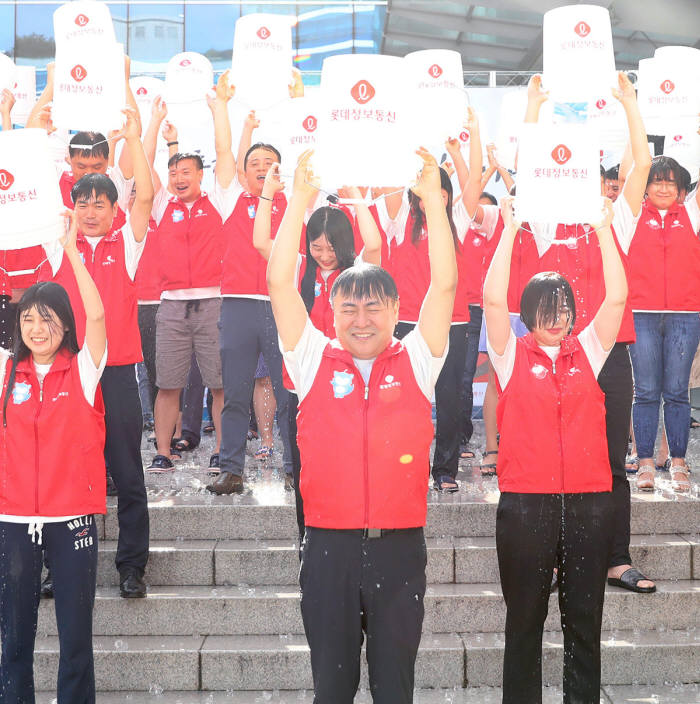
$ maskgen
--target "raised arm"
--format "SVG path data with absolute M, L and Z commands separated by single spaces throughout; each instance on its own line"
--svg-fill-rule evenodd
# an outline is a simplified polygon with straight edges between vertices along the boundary
M 106 333 L 104 308 L 96 285 L 86 268 L 76 245 L 78 225 L 75 211 L 66 211 L 64 216 L 66 221 L 66 233 L 60 242 L 64 249 L 64 253 L 72 268 L 77 284 L 86 316 L 86 322 L 85 343 L 95 366 L 99 366 L 105 351 L 107 342 Z
M 229 71 L 225 70 L 220 76 L 216 86 L 216 95 L 211 106 L 214 120 L 216 158 L 215 173 L 217 181 L 222 188 L 228 188 L 236 173 L 236 162 L 232 153 L 232 138 L 228 108 L 228 104 L 235 92 L 235 87 L 229 84 Z
M 483 220 L 483 210 L 479 203 L 479 199 L 483 190 L 481 184 L 481 180 L 483 164 L 482 149 L 478 119 L 472 108 L 468 108 L 468 118 L 465 126 L 469 132 L 469 176 L 462 197 L 464 205 L 469 216 L 474 218 L 479 225 Z
M 501 200 L 501 211 L 504 224 L 504 228 L 486 276 L 483 289 L 484 311 L 489 344 L 496 354 L 500 355 L 504 353 L 511 331 L 507 299 L 513 245 L 519 226 L 514 220 L 513 213 L 513 197 L 506 197 Z
M 363 199 L 361 191 L 356 185 L 345 189 L 351 199 L 357 201 L 354 205 L 357 222 L 362 240 L 364 245 L 362 255 L 362 260 L 366 263 L 381 266 L 381 254 L 382 242 L 380 232 L 367 204 Z
M 269 260 L 273 242 L 271 235 L 271 226 L 272 204 L 275 194 L 284 189 L 284 183 L 280 181 L 279 163 L 274 163 L 267 172 L 260 197 L 254 221 L 253 236 L 253 245 L 258 252 L 265 260 Z
M 129 151 L 133 168 L 133 172 L 135 192 L 135 199 L 130 212 L 130 224 L 136 241 L 141 242 L 146 236 L 154 195 L 153 185 L 150 168 L 140 138 L 140 123 L 134 110 L 129 109 L 124 111 L 126 117 L 125 134 L 126 144 L 124 149 Z
M 611 225 L 613 217 L 612 201 L 605 197 L 605 202 L 602 222 L 596 226 L 596 230 L 601 251 L 605 289 L 605 297 L 593 321 L 598 339 L 605 350 L 610 350 L 615 343 L 622 319 L 628 292 L 628 287 L 624 269 L 612 232 Z
M 418 327 L 433 356 L 440 357 L 444 352 L 449 335 L 457 283 L 457 268 L 454 241 L 441 192 L 439 167 L 434 157 L 426 149 L 422 148 L 417 151 L 424 163 L 418 182 L 411 189 L 422 201 L 425 209 L 431 282 L 422 304 L 418 322 Z
M 255 111 L 250 111 L 244 123 L 239 143 L 236 165 L 237 174 L 239 183 L 248 190 L 247 180 L 245 174 L 245 156 L 252 143 L 252 134 L 255 129 L 259 127 L 260 123 L 255 115 Z
M 167 114 L 167 106 L 164 100 L 158 95 L 153 101 L 151 108 L 151 118 L 143 138 L 143 145 L 145 156 L 151 170 L 154 191 L 157 192 L 162 186 L 160 179 L 154 167 L 154 165 L 157 149 L 157 141 L 158 135 L 161 125 Z M 177 144 L 177 134 L 175 140 Z
M 466 187 L 469 174 L 469 171 L 463 157 L 459 140 L 454 138 L 449 138 L 445 143 L 445 147 L 451 159 L 457 174 L 460 190 L 463 193 Z
M 295 284 L 296 265 L 305 211 L 312 197 L 316 196 L 318 179 L 314 175 L 310 164 L 311 150 L 306 150 L 300 157 L 294 176 L 293 192 L 271 249 L 267 270 L 267 283 L 278 332 L 285 352 L 295 349 L 303 333 L 308 317 L 307 310 Z
M 127 109 L 133 110 L 137 120 L 139 135 L 140 136 L 142 131 L 142 127 L 137 104 L 129 83 L 130 75 L 130 57 L 126 55 L 124 57 L 125 83 L 125 87 L 126 105 Z M 126 180 L 131 179 L 134 174 L 134 167 L 129 149 L 122 149 L 119 160 L 119 169 Z
M 294 66 L 292 69 L 292 77 L 289 86 L 289 95 L 291 99 L 304 97 L 304 86 L 301 71 Z
M 27 127 L 40 127 L 44 126 L 41 114 L 44 109 L 53 101 L 55 63 L 51 62 L 47 64 L 47 81 L 44 89 L 30 112 L 27 122 Z
M 498 160 L 496 153 L 496 145 L 492 143 L 487 145 L 487 154 L 489 165 L 489 170 L 493 168 L 494 172 L 496 170 L 503 180 L 506 190 L 510 193 L 514 184 L 514 180 L 509 172 Z M 482 193 L 485 189 L 485 184 L 482 178 Z
M 639 109 L 634 89 L 626 73 L 618 71 L 618 88 L 613 90 L 613 94 L 621 103 L 625 112 L 628 124 L 631 155 L 633 162 L 631 169 L 625 169 L 625 182 L 620 196 L 624 196 L 632 212 L 636 217 L 639 213 L 646 188 L 649 171 L 651 167 L 651 157 L 648 146 L 646 132 Z
M 3 89 L 0 100 L 0 113 L 2 124 L 2 131 L 8 131 L 13 129 L 11 117 L 11 111 L 15 103 L 15 98 L 12 92 L 8 89 Z

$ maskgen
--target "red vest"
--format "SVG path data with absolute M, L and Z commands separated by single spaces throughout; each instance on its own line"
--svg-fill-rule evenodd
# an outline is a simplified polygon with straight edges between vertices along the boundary
M 155 301 L 160 300 L 162 290 L 160 268 L 158 257 L 157 232 L 155 221 L 151 218 L 149 221 L 149 227 L 145 246 L 138 264 L 135 280 L 138 301 Z
M 101 392 L 98 386 L 94 408 L 86 401 L 81 385 L 76 356 L 61 349 L 45 379 L 41 393 L 31 357 L 18 362 L 14 386 L 7 405 L 7 427 L 0 427 L 2 461 L 0 465 L 0 514 L 23 516 L 63 516 L 106 513 L 106 476 L 103 451 L 105 438 L 104 411 Z M 12 362 L 8 359 L 2 391 L 3 402 Z
M 568 336 L 562 340 L 560 353 L 555 365 L 534 340 L 531 333 L 517 340 L 515 363 L 512 375 L 504 392 L 498 384 L 499 398 L 497 413 L 500 440 L 497 472 L 500 491 L 527 493 L 578 493 L 611 491 L 612 477 L 609 463 L 606 434 L 604 395 L 598 384 L 581 344 L 575 336 Z
M 327 345 L 311 390 L 299 405 L 297 437 L 301 455 L 302 468 L 300 482 L 306 525 L 323 528 L 346 529 L 373 528 L 404 528 L 424 526 L 426 518 L 430 444 L 433 436 L 430 402 L 417 386 L 408 353 L 400 342 L 395 340 L 375 359 L 367 388 L 348 351 L 339 347 L 337 340 Z
M 13 289 L 26 289 L 38 281 L 37 269 L 46 257 L 42 245 L 14 250 L 0 250 L 0 295 L 11 295 Z M 32 273 L 24 274 L 12 274 L 14 272 L 32 270 Z
M 408 214 L 403 242 L 398 245 L 392 244 L 390 255 L 390 272 L 396 283 L 400 299 L 399 320 L 407 322 L 417 322 L 422 304 L 429 287 L 431 278 L 428 251 L 428 236 L 424 229 L 419 241 L 414 244 L 411 235 L 413 216 Z M 452 318 L 453 323 L 469 322 L 468 273 L 467 261 L 464 247 L 460 245 L 455 248 L 458 274 L 458 280 Z
M 71 190 L 77 181 L 71 172 L 63 171 L 59 179 L 59 184 L 64 204 L 69 210 L 74 210 L 74 204 L 71 195 Z M 118 205 L 117 213 L 112 224 L 112 230 L 119 230 L 125 225 L 126 221 L 125 214 Z
M 179 199 L 170 199 L 157 230 L 157 256 L 160 263 L 161 285 L 163 290 L 183 289 L 220 286 L 223 243 L 222 222 L 221 217 L 206 195 L 202 194 L 189 208 Z
M 222 295 L 251 296 L 256 295 L 269 296 L 266 280 L 267 262 L 257 251 L 253 245 L 253 229 L 259 198 L 244 191 L 239 197 L 232 213 L 223 226 L 225 249 L 221 287 Z M 280 191 L 273 197 L 270 235 L 274 239 L 286 208 L 287 202 L 284 194 Z
M 630 294 L 629 299 L 634 310 L 653 311 L 700 311 L 700 241 L 693 229 L 685 205 L 678 203 L 671 207 L 663 220 L 655 207 L 645 200 L 629 253 L 630 265 L 633 275 L 630 281 Z
M 78 233 L 77 246 L 82 258 L 98 289 L 104 306 L 108 346 L 108 366 L 132 364 L 143 360 L 137 312 L 136 286 L 127 273 L 125 262 L 125 254 L 122 231 L 118 230 L 103 237 L 98 243 L 94 251 L 82 234 Z M 52 280 L 62 285 L 68 293 L 75 317 L 78 343 L 82 345 L 84 340 L 86 319 L 82 301 L 71 265 L 64 255 L 58 271 L 54 277 L 48 262 L 40 270 L 40 280 Z

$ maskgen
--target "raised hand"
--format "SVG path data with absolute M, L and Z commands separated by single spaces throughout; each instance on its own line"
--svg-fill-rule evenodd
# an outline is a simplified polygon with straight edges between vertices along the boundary
M 424 147 L 420 147 L 415 153 L 423 159 L 423 167 L 417 176 L 417 180 L 415 184 L 410 187 L 411 191 L 422 200 L 429 195 L 440 194 L 441 183 L 438 163 L 432 154 Z
M 310 159 L 313 154 L 313 150 L 306 150 L 300 155 L 294 175 L 293 189 L 295 194 L 298 193 L 305 196 L 310 199 L 318 191 L 320 184 L 320 180 L 314 174 Z
M 634 88 L 626 73 L 621 71 L 619 71 L 617 75 L 618 81 L 618 87 L 612 89 L 613 96 L 622 103 L 629 101 L 636 101 L 636 96 Z
M 265 178 L 261 195 L 266 198 L 272 199 L 276 193 L 284 189 L 286 185 L 281 181 L 280 172 L 280 163 L 274 162 L 268 171 Z
M 529 80 L 527 88 L 527 94 L 528 102 L 532 102 L 538 105 L 542 104 L 548 100 L 548 91 L 544 91 L 542 88 L 542 76 L 538 74 L 534 74 Z

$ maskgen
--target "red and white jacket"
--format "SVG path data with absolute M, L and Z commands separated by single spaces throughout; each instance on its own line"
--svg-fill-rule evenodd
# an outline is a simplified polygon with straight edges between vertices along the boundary
M 77 357 L 61 349 L 40 387 L 31 356 L 19 362 L 7 406 L 7 428 L 0 421 L 0 514 L 14 516 L 68 516 L 106 513 L 106 477 L 104 459 L 105 424 L 101 390 L 97 389 L 94 408 L 86 399 L 81 383 Z M 9 379 L 11 361 L 7 360 L 2 390 L 3 401 Z
M 40 244 L 32 247 L 14 250 L 0 250 L 0 295 L 6 295 L 11 296 L 14 289 L 26 289 L 38 281 L 38 269 L 45 258 L 44 250 Z

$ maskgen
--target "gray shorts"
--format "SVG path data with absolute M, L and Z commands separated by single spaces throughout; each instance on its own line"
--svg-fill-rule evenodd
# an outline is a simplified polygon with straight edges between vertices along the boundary
M 187 301 L 162 299 L 156 318 L 156 365 L 157 387 L 165 389 L 179 389 L 185 386 L 191 362 L 192 355 L 194 351 L 204 384 L 211 389 L 219 389 L 223 388 L 219 342 L 218 322 L 220 315 L 221 301 L 220 297 Z

